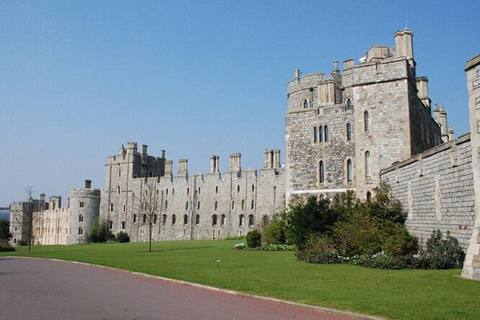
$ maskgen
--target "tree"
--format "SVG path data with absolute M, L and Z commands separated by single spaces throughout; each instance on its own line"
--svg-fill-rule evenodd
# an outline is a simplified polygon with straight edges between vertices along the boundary
M 152 228 L 153 224 L 156 220 L 156 217 L 160 214 L 161 206 L 159 203 L 160 198 L 157 191 L 156 186 L 155 180 L 152 179 L 151 181 L 145 180 L 145 183 L 143 185 L 143 189 L 141 193 L 138 208 L 141 217 L 143 215 L 145 223 L 147 223 L 149 228 L 149 252 L 151 252 L 152 240 Z
M 28 247 L 27 252 L 30 253 L 31 251 L 31 245 L 34 240 L 34 212 L 36 208 L 35 203 L 33 199 L 33 187 L 30 186 L 25 188 L 25 192 L 27 193 L 28 199 L 23 209 L 22 220 L 22 239 L 24 235 L 26 237 L 27 247 Z
M 299 250 L 303 249 L 307 243 L 310 236 L 317 235 L 323 235 L 328 236 L 332 234 L 334 226 L 338 219 L 338 217 L 332 209 L 330 205 L 330 200 L 316 197 L 317 196 L 311 196 L 306 199 L 300 198 L 293 199 L 290 203 L 286 215 L 286 236 L 288 241 L 291 242 L 297 246 Z
M 104 243 L 108 241 L 113 241 L 115 238 L 109 227 L 108 223 L 106 220 L 102 220 L 102 221 L 93 223 L 89 231 L 88 238 L 89 242 L 100 243 Z
M 0 243 L 8 243 L 9 241 L 12 237 L 12 235 L 9 229 L 10 227 L 10 223 L 8 220 L 4 219 L 0 219 Z

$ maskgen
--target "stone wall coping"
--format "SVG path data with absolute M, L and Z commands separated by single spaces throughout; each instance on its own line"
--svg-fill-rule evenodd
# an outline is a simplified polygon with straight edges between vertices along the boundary
M 480 54 L 476 56 L 475 56 L 468 61 L 466 66 L 465 71 L 467 71 L 472 68 L 473 68 L 479 64 L 480 64 Z

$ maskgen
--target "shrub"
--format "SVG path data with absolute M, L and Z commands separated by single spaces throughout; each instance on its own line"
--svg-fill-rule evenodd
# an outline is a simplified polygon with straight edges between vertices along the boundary
M 257 230 L 253 230 L 249 232 L 246 237 L 247 242 L 247 246 L 251 248 L 255 248 L 261 246 L 261 235 L 259 231 Z
M 286 243 L 285 228 L 285 222 L 284 220 L 280 218 L 276 218 L 274 221 L 264 228 L 262 236 L 264 242 L 268 244 L 282 244 Z
M 444 240 L 440 230 L 435 230 L 428 241 L 426 250 L 421 250 L 417 259 L 415 262 L 416 267 L 430 269 L 442 269 L 461 268 L 465 259 L 465 255 L 457 239 L 449 235 L 451 234 L 447 230 L 447 235 Z
M 15 251 L 17 250 L 13 247 L 7 242 L 0 242 L 0 252 Z
M 265 244 L 260 247 L 260 250 L 267 251 L 296 251 L 297 249 L 298 248 L 294 245 L 282 244 Z
M 244 249 L 245 247 L 245 243 L 237 243 L 236 245 L 235 243 L 235 248 L 239 250 Z
M 102 221 L 98 223 L 94 223 L 90 228 L 88 236 L 88 240 L 89 242 L 98 243 L 104 243 L 108 241 L 113 241 L 115 240 L 115 236 L 111 231 L 109 228 L 107 221 Z
M 228 236 L 224 239 L 227 240 L 240 240 L 244 238 L 244 236 Z
M 297 259 L 305 261 L 311 263 L 330 264 L 334 264 L 343 262 L 342 258 L 337 252 L 335 248 L 333 239 L 332 238 L 316 235 L 314 235 L 309 238 L 304 248 L 300 249 L 296 252 Z
M 124 232 L 119 232 L 116 237 L 116 241 L 120 243 L 125 243 L 130 242 L 130 239 L 128 234 Z

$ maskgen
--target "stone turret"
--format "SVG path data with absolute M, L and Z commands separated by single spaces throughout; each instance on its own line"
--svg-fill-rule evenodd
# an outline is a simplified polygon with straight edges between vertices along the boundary
M 475 200 L 474 212 L 475 210 L 475 221 L 471 239 L 467 251 L 462 274 L 463 277 L 477 280 L 480 280 L 480 199 L 478 195 L 480 195 L 480 111 L 480 55 L 477 55 L 468 61 L 465 71 L 467 75 L 467 85 L 469 97 L 469 109 L 472 152 L 472 159 L 473 175 Z
M 234 153 L 230 155 L 230 164 L 229 171 L 237 171 L 237 172 L 241 171 L 241 154 L 239 153 Z

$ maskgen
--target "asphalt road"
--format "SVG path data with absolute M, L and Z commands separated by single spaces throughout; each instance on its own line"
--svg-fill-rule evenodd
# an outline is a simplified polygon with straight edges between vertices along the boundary
M 156 319 L 203 319 L 216 320 L 254 319 L 265 320 L 298 319 L 306 320 L 313 319 L 356 319 L 348 314 L 338 314 L 306 307 L 228 293 L 147 276 L 116 270 L 69 262 L 35 259 L 0 257 L 0 319 L 69 319 L 135 319 L 139 320 Z

